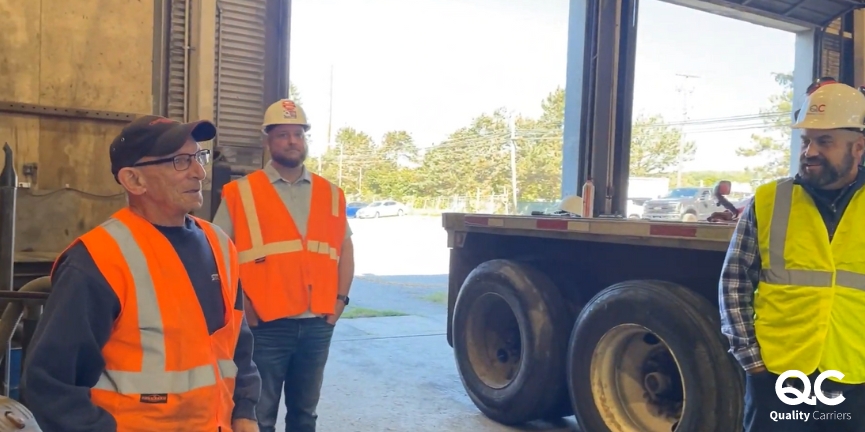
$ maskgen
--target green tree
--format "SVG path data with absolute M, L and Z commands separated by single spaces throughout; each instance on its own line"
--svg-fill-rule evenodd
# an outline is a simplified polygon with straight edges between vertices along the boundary
M 560 196 L 565 94 L 565 90 L 559 87 L 548 95 L 541 103 L 542 113 L 538 119 L 517 119 L 517 163 L 519 200 L 524 201 L 555 200 Z
M 379 197 L 397 198 L 417 194 L 418 190 L 416 183 L 416 168 L 419 162 L 419 152 L 411 135 L 405 131 L 392 131 L 384 134 L 371 159 L 363 187 L 364 192 Z
M 408 164 L 415 164 L 419 162 L 419 151 L 411 135 L 405 131 L 394 131 L 386 133 L 383 137 L 377 152 L 383 161 L 390 162 L 396 166 Z
M 682 162 L 692 161 L 696 150 L 695 143 L 688 141 L 684 141 L 681 130 L 667 125 L 661 115 L 639 115 L 632 124 L 629 170 L 630 176 L 653 176 L 677 169 L 681 151 Z
M 374 165 L 376 161 L 374 153 L 375 149 L 374 142 L 368 134 L 351 127 L 343 127 L 336 132 L 334 140 L 335 145 L 327 149 L 322 158 L 322 175 L 341 186 L 347 195 L 361 195 L 365 172 Z
M 484 114 L 474 119 L 469 126 L 458 129 L 445 140 L 424 152 L 423 162 L 417 177 L 420 190 L 428 196 L 454 195 L 503 194 L 510 184 L 510 165 L 508 117 L 504 109 L 499 109 L 490 114 Z
M 719 180 L 725 180 L 733 182 L 750 183 L 752 177 L 750 173 L 743 171 L 693 171 L 683 172 L 682 181 L 682 186 L 701 186 L 701 182 L 704 187 L 709 187 L 714 186 Z M 677 179 L 676 173 L 670 173 L 669 178 L 674 186 Z
M 736 152 L 738 156 L 761 160 L 760 164 L 747 169 L 753 179 L 761 182 L 787 176 L 789 172 L 790 160 L 791 126 L 791 116 L 793 96 L 793 74 L 773 73 L 774 79 L 780 88 L 778 93 L 770 97 L 768 107 L 760 109 L 760 113 L 765 129 L 763 134 L 752 134 L 750 143 L 739 148 Z
M 297 104 L 302 106 L 302 99 L 299 91 L 297 87 L 294 83 L 295 82 L 290 81 L 289 84 L 289 93 L 288 98 L 292 100 Z

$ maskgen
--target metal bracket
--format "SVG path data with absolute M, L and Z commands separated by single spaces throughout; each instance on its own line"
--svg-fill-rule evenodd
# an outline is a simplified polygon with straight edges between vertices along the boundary
M 81 108 L 52 106 L 4 101 L 0 101 L 0 112 L 5 112 L 30 115 L 56 117 L 62 117 L 100 120 L 114 122 L 129 122 L 142 115 L 141 114 L 96 110 Z

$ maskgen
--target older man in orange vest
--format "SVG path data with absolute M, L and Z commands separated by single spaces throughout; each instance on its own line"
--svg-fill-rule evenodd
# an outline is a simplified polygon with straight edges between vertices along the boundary
M 253 337 L 244 318 L 236 249 L 222 229 L 188 214 L 202 205 L 202 183 L 211 154 L 197 143 L 215 138 L 215 125 L 205 121 L 184 124 L 158 116 L 143 116 L 126 126 L 110 146 L 112 174 L 127 192 L 129 206 L 117 211 L 109 220 L 77 239 L 58 259 L 52 272 L 53 291 L 27 356 L 24 375 L 24 395 L 43 430 L 71 432 L 98 431 L 147 432 L 155 431 L 222 432 L 257 432 L 254 407 L 260 394 L 260 377 L 251 358 Z
M 346 216 L 346 205 L 343 191 L 324 178 L 308 171 L 303 163 L 307 154 L 306 133 L 310 128 L 304 111 L 291 100 L 280 100 L 266 110 L 263 129 L 272 158 L 264 168 L 224 186 L 222 202 L 213 221 L 232 236 L 237 246 L 240 265 L 240 277 L 249 302 L 248 313 L 256 313 L 258 320 L 249 320 L 255 338 L 254 359 L 262 375 L 262 396 L 256 408 L 261 432 L 275 432 L 280 398 L 284 390 L 286 410 L 286 432 L 315 432 L 317 416 L 316 410 L 334 327 L 349 300 L 348 295 L 354 272 L 353 248 Z

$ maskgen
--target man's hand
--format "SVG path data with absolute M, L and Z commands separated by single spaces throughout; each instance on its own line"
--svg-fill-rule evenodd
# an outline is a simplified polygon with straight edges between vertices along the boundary
M 248 419 L 239 418 L 232 421 L 232 432 L 259 432 L 258 423 L 255 421 Z
M 328 315 L 326 317 L 326 322 L 332 325 L 335 325 L 337 321 L 340 317 L 344 310 L 346 306 L 343 300 L 338 299 L 335 304 L 334 314 Z
M 259 320 L 257 314 L 252 306 L 250 301 L 246 295 L 243 295 L 243 303 L 244 313 L 246 317 L 247 323 L 250 327 L 254 327 L 259 324 Z

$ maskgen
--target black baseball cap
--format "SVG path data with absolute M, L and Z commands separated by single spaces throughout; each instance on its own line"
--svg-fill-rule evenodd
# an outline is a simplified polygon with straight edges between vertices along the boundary
M 148 115 L 137 118 L 123 128 L 119 135 L 115 138 L 110 147 L 111 170 L 116 180 L 118 172 L 123 168 L 130 167 L 145 157 L 156 157 L 170 155 L 182 147 L 190 137 L 197 142 L 212 140 L 216 135 L 217 131 L 215 126 L 211 121 L 204 120 L 187 123 L 183 123 L 160 116 Z

